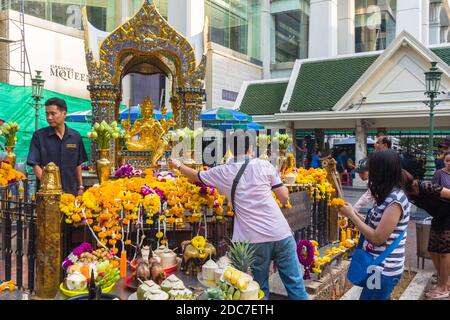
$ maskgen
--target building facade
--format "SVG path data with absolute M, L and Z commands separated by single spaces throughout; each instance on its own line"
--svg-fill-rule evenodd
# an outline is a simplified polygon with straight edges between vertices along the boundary
M 447 0 L 251 0 L 154 0 L 162 15 L 192 42 L 198 57 L 206 50 L 209 60 L 207 79 L 207 107 L 223 106 L 233 108 L 243 81 L 290 77 L 297 59 L 334 57 L 339 55 L 384 50 L 404 29 L 426 46 L 448 42 L 449 5 Z M 110 32 L 123 21 L 131 17 L 140 7 L 143 0 L 42 0 L 38 1 L 22 0 L 1 0 L 3 25 L 7 25 L 0 37 L 16 40 L 20 38 L 19 15 L 13 13 L 23 11 L 25 15 L 25 40 L 31 69 L 44 68 L 44 76 L 51 77 L 51 68 L 37 61 L 54 56 L 50 51 L 59 45 L 52 38 L 73 38 L 62 46 L 72 48 L 65 59 L 74 65 L 66 67 L 80 73 L 86 73 L 83 64 L 82 7 L 86 6 L 89 21 L 97 29 Z M 164 76 L 155 76 L 151 79 L 144 79 L 137 75 L 124 80 L 126 105 L 130 99 L 135 103 L 142 99 L 143 92 L 153 91 L 152 97 L 159 104 L 158 98 L 164 91 Z M 6 47 L 4 42 L 1 49 L 3 59 L 16 70 L 20 70 L 20 58 L 14 57 L 14 53 L 5 56 Z M 12 83 L 20 83 L 12 71 L 7 74 L 3 71 L 0 80 Z M 48 50 L 35 50 L 36 44 L 31 40 L 37 36 Z M 86 90 L 80 89 L 80 93 L 68 92 L 86 98 Z M 208 41 L 206 48 L 202 41 L 206 34 Z M 55 86 L 54 90 L 63 90 L 60 86 Z M 60 61 L 54 61 L 53 66 L 57 66 Z M 36 27 L 42 32 L 36 34 Z M 71 42 L 78 42 L 75 46 Z

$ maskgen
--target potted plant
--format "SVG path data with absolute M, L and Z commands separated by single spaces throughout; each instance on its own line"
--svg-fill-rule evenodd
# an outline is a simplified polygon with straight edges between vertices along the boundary
M 192 167 L 196 167 L 197 165 L 194 159 L 195 146 L 195 142 L 198 136 L 201 136 L 203 132 L 203 128 L 199 128 L 194 130 L 192 130 L 186 127 L 187 128 L 176 130 L 174 135 L 175 141 L 184 143 L 183 156 L 183 163 L 188 166 Z
M 13 168 L 15 167 L 16 157 L 17 156 L 13 153 L 17 140 L 16 133 L 20 130 L 20 126 L 15 122 L 8 122 L 7 124 L 3 125 L 0 129 L 0 136 L 4 136 L 5 138 L 5 146 L 7 153 L 6 158 L 5 156 L 5 161 L 8 161 L 12 167 Z
M 278 149 L 279 155 L 277 158 L 277 169 L 281 169 L 284 163 L 287 159 L 286 156 L 286 152 L 288 148 L 288 147 L 293 141 L 293 139 L 287 134 L 280 134 L 278 131 L 273 138 L 272 141 L 275 145 L 278 145 Z
M 109 178 L 111 171 L 111 163 L 109 159 L 110 145 L 110 139 L 118 139 L 120 135 L 120 130 L 118 126 L 116 120 L 110 124 L 107 124 L 104 120 L 100 123 L 95 123 L 92 128 L 90 132 L 88 132 L 87 137 L 92 140 L 97 142 L 98 146 L 99 158 L 97 161 L 97 174 L 100 184 L 105 181 L 109 180 Z
M 260 155 L 259 158 L 265 160 L 269 160 L 268 154 L 268 150 L 269 146 L 271 143 L 271 139 L 270 135 L 263 134 L 259 134 L 256 141 L 257 145 L 258 146 L 260 151 Z

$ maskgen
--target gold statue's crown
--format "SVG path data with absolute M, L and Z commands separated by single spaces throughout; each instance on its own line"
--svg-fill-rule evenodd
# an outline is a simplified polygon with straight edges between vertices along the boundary
M 141 104 L 141 114 L 148 114 L 151 116 L 153 116 L 154 106 L 153 102 L 149 96 L 146 96 Z

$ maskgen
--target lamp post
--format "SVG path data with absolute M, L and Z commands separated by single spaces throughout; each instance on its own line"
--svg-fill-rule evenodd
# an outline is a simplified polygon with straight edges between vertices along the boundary
M 433 151 L 434 117 L 434 109 L 441 101 L 436 99 L 441 91 L 439 91 L 442 72 L 438 71 L 437 62 L 432 62 L 431 71 L 425 72 L 425 76 L 426 88 L 425 94 L 429 99 L 428 101 L 424 101 L 424 104 L 430 108 L 429 125 L 429 136 L 428 151 L 426 165 L 425 180 L 432 180 L 435 170 L 435 161 Z
M 43 95 L 43 89 L 45 81 L 41 76 L 41 71 L 36 70 L 36 74 L 35 78 L 32 78 L 32 97 L 34 101 L 35 115 L 35 131 L 38 130 L 39 122 L 39 103 L 41 99 L 42 101 Z

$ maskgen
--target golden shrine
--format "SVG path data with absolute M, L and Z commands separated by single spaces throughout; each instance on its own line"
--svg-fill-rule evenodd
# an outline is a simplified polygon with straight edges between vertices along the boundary
M 90 24 L 87 18 L 86 8 L 83 9 L 83 19 L 85 34 L 85 44 L 86 60 L 89 77 L 89 85 L 92 107 L 92 124 L 105 120 L 108 124 L 119 119 L 119 108 L 122 98 L 122 90 L 121 81 L 127 74 L 136 73 L 147 75 L 158 74 L 164 74 L 171 82 L 170 102 L 173 112 L 174 128 L 194 127 L 194 122 L 199 121 L 205 95 L 204 82 L 206 63 L 206 53 L 197 64 L 194 50 L 192 46 L 183 35 L 176 31 L 161 15 L 151 0 L 145 0 L 136 14 L 109 34 L 97 29 Z M 142 167 L 156 162 L 163 148 L 156 141 L 160 142 L 162 133 L 168 124 L 163 122 L 158 125 L 156 120 L 144 119 L 139 122 L 146 125 L 129 128 L 130 136 L 135 132 L 138 136 L 138 141 L 131 139 L 127 142 L 128 150 L 124 151 L 122 155 L 124 159 L 130 160 L 134 159 L 137 164 Z M 119 147 L 112 141 L 112 149 L 109 158 L 117 168 Z M 97 156 L 95 152 L 91 152 L 91 164 L 95 163 Z M 149 101 L 145 101 L 147 112 L 150 112 Z M 91 146 L 91 150 L 96 150 L 95 141 Z M 151 128 L 158 128 L 155 134 Z
M 156 166 L 158 160 L 162 157 L 168 146 L 168 142 L 162 138 L 168 133 L 170 127 L 176 124 L 173 120 L 165 120 L 164 117 L 166 113 L 165 109 L 161 110 L 162 118 L 161 122 L 153 118 L 153 112 L 154 106 L 150 97 L 146 97 L 141 105 L 141 111 L 143 118 L 137 119 L 132 126 L 129 119 L 121 121 L 122 126 L 126 133 L 126 145 L 127 151 L 121 151 L 122 159 L 127 163 L 135 161 L 140 156 L 137 154 L 132 154 L 136 152 L 144 152 L 142 161 L 144 166 L 147 164 L 145 160 L 149 158 L 147 167 L 152 167 Z M 149 154 L 145 154 L 145 152 L 149 152 Z

